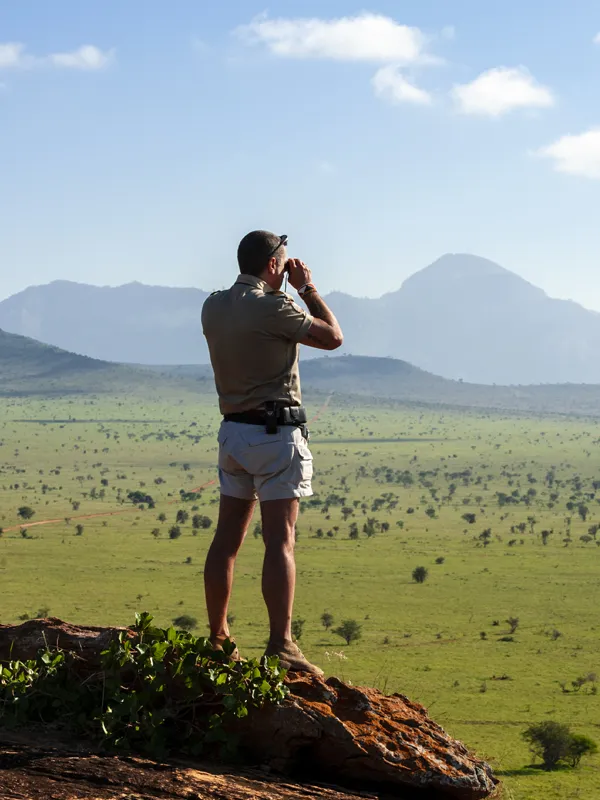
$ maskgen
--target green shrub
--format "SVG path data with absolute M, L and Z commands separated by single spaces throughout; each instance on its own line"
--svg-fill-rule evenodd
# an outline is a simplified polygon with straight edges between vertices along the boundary
M 120 751 L 139 751 L 160 759 L 171 752 L 198 755 L 202 750 L 215 745 L 225 750 L 232 750 L 236 742 L 224 727 L 232 721 L 246 716 L 250 708 L 280 702 L 288 695 L 283 680 L 285 673 L 276 657 L 238 662 L 229 659 L 234 643 L 225 642 L 223 653 L 214 651 L 208 640 L 172 628 L 162 629 L 153 626 L 151 615 L 145 613 L 136 615 L 135 636 L 124 630 L 101 655 L 101 668 L 90 675 L 81 673 L 81 661 L 76 655 L 57 649 L 42 650 L 33 660 L 4 662 L 0 671 L 0 725 L 15 725 L 40 722 L 45 726 L 56 722 L 72 731 L 98 738 L 103 747 Z
M 415 582 L 420 584 L 424 583 L 427 579 L 428 575 L 428 571 L 426 567 L 420 566 L 414 569 L 412 573 L 412 578 Z
M 577 767 L 584 755 L 596 753 L 598 749 L 595 741 L 584 735 L 572 733 L 568 725 L 552 721 L 546 721 L 531 726 L 523 732 L 522 737 L 529 743 L 532 753 L 541 759 L 545 769 L 550 770 L 554 769 L 561 763 L 566 763 L 573 767 Z

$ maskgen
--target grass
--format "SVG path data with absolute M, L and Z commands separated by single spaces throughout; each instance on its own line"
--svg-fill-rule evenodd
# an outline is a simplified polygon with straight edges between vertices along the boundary
M 552 718 L 600 740 L 600 702 L 593 679 L 576 692 L 570 682 L 598 670 L 599 548 L 588 530 L 600 517 L 593 481 L 600 480 L 597 456 L 600 439 L 600 421 L 384 405 L 345 406 L 335 398 L 313 426 L 318 499 L 337 494 L 354 513 L 344 522 L 341 505 L 304 506 L 299 522 L 297 618 L 305 620 L 301 645 L 310 657 L 341 678 L 404 693 L 425 705 L 438 722 L 492 763 L 505 783 L 506 798 L 552 800 L 600 796 L 600 757 L 588 758 L 578 769 L 547 773 L 533 766 L 521 733 L 530 723 Z M 75 623 L 126 624 L 137 610 L 148 609 L 164 627 L 184 613 L 199 619 L 198 635 L 205 623 L 201 572 L 212 530 L 192 531 L 191 518 L 197 512 L 216 521 L 218 497 L 215 476 L 217 413 L 211 397 L 146 396 L 4 399 L 0 414 L 0 525 L 6 530 L 0 538 L 0 622 L 12 623 L 41 609 Z M 234 633 L 245 655 L 260 655 L 268 630 L 260 590 L 262 542 L 252 535 L 254 522 L 238 562 L 232 608 Z M 179 492 L 205 486 L 201 492 L 180 537 L 171 541 L 168 532 L 180 507 Z M 334 615 L 334 630 L 343 619 L 355 619 L 362 627 L 362 638 L 349 646 L 319 622 L 324 610 Z M 140 489 L 155 498 L 156 509 L 138 509 L 125 500 L 128 492 Z M 523 496 L 533 488 L 529 502 L 499 507 L 496 493 L 518 491 Z M 368 538 L 361 529 L 369 517 L 390 527 Z M 416 566 L 427 567 L 428 579 L 419 585 L 410 577 Z M 35 509 L 35 516 L 26 524 L 16 514 L 21 505 Z M 413 480 L 409 486 L 395 482 L 407 470 Z M 511 640 L 508 622 L 510 616 L 520 620 Z M 348 538 L 352 522 L 359 524 L 359 539 Z M 46 518 L 60 521 L 49 525 L 25 527 Z M 589 509 L 584 522 L 576 507 L 582 503 Z M 472 526 L 462 518 L 466 512 L 477 515 Z M 478 536 L 491 527 L 488 546 Z M 554 530 L 543 546 L 541 530 Z M 525 522 L 524 533 L 510 530 Z

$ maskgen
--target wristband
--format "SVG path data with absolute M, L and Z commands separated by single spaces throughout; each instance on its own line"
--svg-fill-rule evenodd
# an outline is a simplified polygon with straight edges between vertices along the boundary
M 315 285 L 311 283 L 307 283 L 298 289 L 298 293 L 301 297 L 308 293 L 316 291 L 316 289 Z

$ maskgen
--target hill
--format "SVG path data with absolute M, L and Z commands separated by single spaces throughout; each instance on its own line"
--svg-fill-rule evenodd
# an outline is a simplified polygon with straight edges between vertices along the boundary
M 141 368 L 111 363 L 72 353 L 56 347 L 46 345 L 33 339 L 0 330 L 0 396 L 88 394 L 101 392 L 120 393 L 141 393 L 149 390 L 166 392 L 181 391 L 214 391 L 212 378 L 178 376 L 168 377 Z
M 341 397 L 377 399 L 443 405 L 529 411 L 539 413 L 558 413 L 600 415 L 600 386 L 570 385 L 526 386 L 492 386 L 454 381 L 434 375 L 400 360 L 359 356 L 344 356 L 304 360 L 301 367 L 302 384 L 306 395 L 332 393 Z M 214 382 L 210 365 L 196 365 L 140 367 L 97 360 L 43 344 L 32 339 L 0 331 L 0 396 L 29 395 L 57 395 L 103 393 L 139 395 L 149 391 L 167 396 L 186 394 L 214 394 Z
M 345 333 L 344 353 L 402 359 L 443 377 L 487 384 L 600 383 L 600 363 L 595 355 L 600 348 L 600 315 L 573 302 L 553 299 L 524 279 L 489 260 L 471 255 L 449 254 L 407 279 L 399 290 L 376 299 L 357 298 L 336 291 L 326 298 L 339 318 Z M 103 360 L 143 364 L 201 364 L 209 362 L 199 316 L 207 293 L 198 289 L 178 289 L 133 283 L 114 288 L 58 281 L 43 286 L 31 287 L 0 303 L 0 327 L 62 348 Z M 304 358 L 318 357 L 318 352 L 306 352 Z

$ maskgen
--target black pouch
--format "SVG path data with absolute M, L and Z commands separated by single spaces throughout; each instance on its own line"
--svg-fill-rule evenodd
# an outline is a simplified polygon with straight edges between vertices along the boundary
M 307 415 L 304 407 L 288 407 L 283 409 L 283 423 L 294 425 L 299 427 L 307 423 Z
M 267 434 L 278 434 L 278 424 L 276 403 L 273 401 L 269 401 L 265 403 L 265 414 L 266 420 L 265 429 Z

